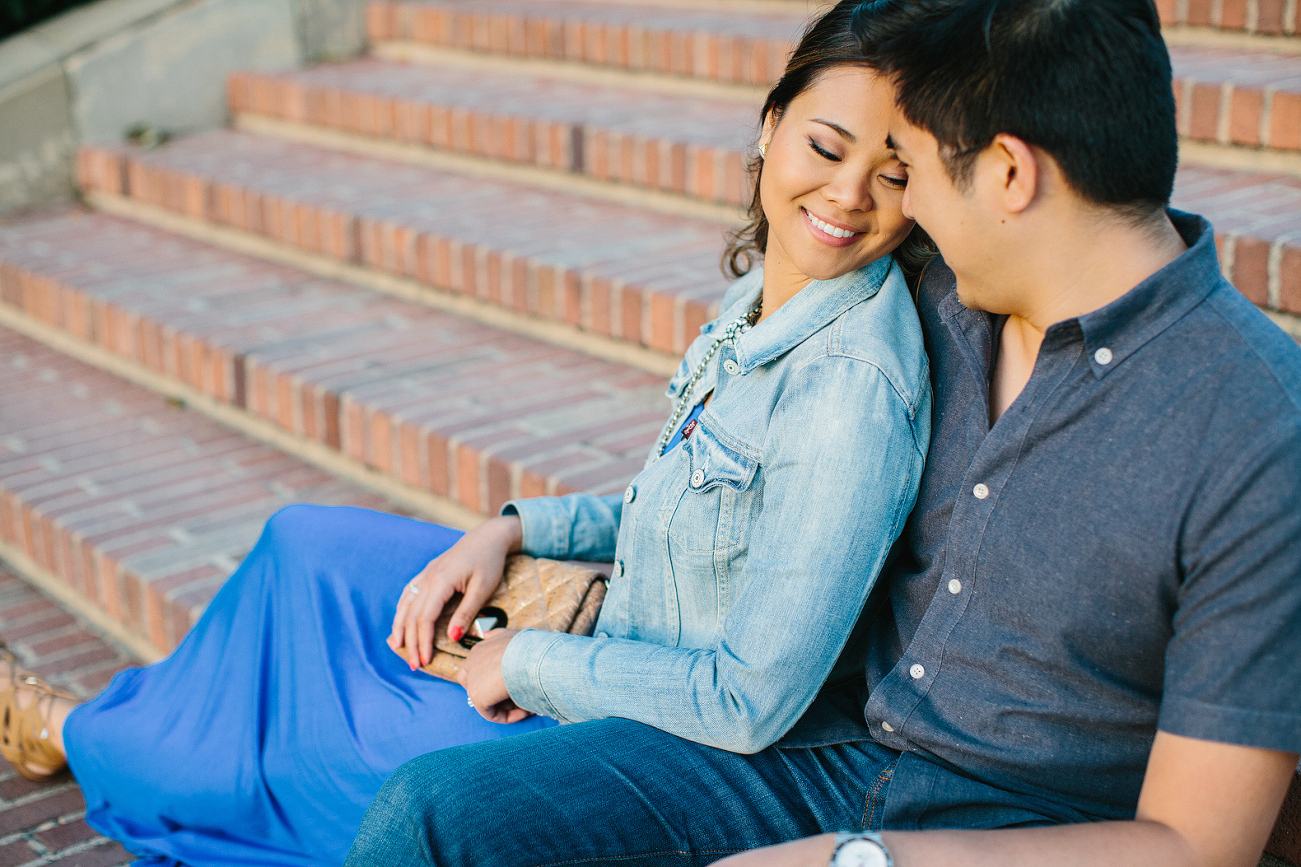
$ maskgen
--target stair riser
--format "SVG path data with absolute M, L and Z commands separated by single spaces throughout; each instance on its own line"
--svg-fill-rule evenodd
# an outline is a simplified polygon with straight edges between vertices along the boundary
M 494 514 L 507 499 L 590 489 L 618 490 L 637 472 L 662 419 L 661 378 L 508 334 L 492 334 L 419 307 L 343 289 L 333 312 L 320 301 L 300 310 L 288 306 L 279 316 L 258 317 L 258 302 L 249 300 L 237 318 L 250 320 L 247 333 L 224 324 L 214 313 L 228 303 L 229 281 L 257 284 L 257 265 L 210 284 L 188 286 L 184 304 L 211 302 L 214 322 L 178 314 L 176 300 L 159 299 L 144 279 L 138 292 L 107 289 L 95 278 L 99 263 L 88 261 L 55 279 L 11 262 L 0 262 L 0 296 L 11 309 L 298 436 L 333 449 L 404 484 L 452 500 L 479 514 Z M 398 332 L 360 325 L 333 339 L 328 317 L 341 317 L 360 303 L 370 311 L 370 322 L 382 322 L 384 315 L 424 316 L 424 320 Z M 257 349 L 266 325 L 280 325 L 284 317 L 313 320 L 312 332 Z M 428 397 L 413 396 L 408 377 L 416 375 Z M 437 370 L 439 386 L 431 392 L 425 369 Z M 341 347 L 322 356 L 320 348 L 337 342 Z M 494 395 L 493 405 L 481 404 L 483 393 Z M 487 357 L 481 348 L 484 339 L 492 341 Z
M 395 2 L 372 2 L 366 10 L 370 42 L 408 41 L 426 45 L 522 58 L 552 60 L 745 85 L 769 86 L 780 76 L 801 24 L 792 19 L 789 35 L 781 37 L 751 37 L 704 31 L 656 29 L 621 23 L 547 18 L 541 10 L 535 15 L 481 13 Z
M 228 97 L 233 114 L 248 113 L 355 134 L 561 172 L 580 174 L 600 180 L 682 195 L 703 201 L 741 206 L 748 206 L 752 191 L 749 169 L 750 157 L 743 142 L 736 147 L 712 147 L 564 122 L 543 120 L 402 99 L 377 93 L 350 92 L 252 73 L 239 73 L 228 79 Z
M 237 182 L 200 177 L 115 150 L 83 147 L 78 158 L 81 189 L 124 196 L 185 216 L 261 236 L 313 254 L 370 267 L 531 315 L 678 356 L 702 326 L 717 314 L 717 300 L 726 284 L 716 269 L 705 285 L 689 278 L 684 285 L 673 262 L 639 268 L 622 258 L 609 264 L 627 277 L 605 277 L 597 266 L 568 267 L 492 246 L 420 231 L 399 222 L 333 211 L 320 205 L 243 186 Z M 550 230 L 555 237 L 532 236 L 522 240 L 540 257 L 546 257 L 573 237 L 561 219 Z M 722 249 L 722 226 L 681 246 L 681 255 L 695 261 Z M 656 289 L 657 281 L 690 289 L 698 298 Z
M 1280 92 L 1274 89 L 1215 82 L 1200 82 L 1190 78 L 1176 80 L 1177 125 L 1180 135 L 1193 140 L 1266 149 L 1291 153 L 1301 152 L 1301 92 Z
M 1156 0 L 1163 25 L 1183 25 L 1211 27 L 1224 30 L 1266 35 L 1293 35 L 1298 33 L 1297 0 Z

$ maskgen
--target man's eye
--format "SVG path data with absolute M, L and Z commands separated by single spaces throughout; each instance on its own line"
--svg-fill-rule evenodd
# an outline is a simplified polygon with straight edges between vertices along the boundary
M 828 160 L 834 162 L 840 162 L 841 158 L 837 155 L 827 150 L 818 144 L 816 140 L 809 138 L 809 144 L 815 153 Z

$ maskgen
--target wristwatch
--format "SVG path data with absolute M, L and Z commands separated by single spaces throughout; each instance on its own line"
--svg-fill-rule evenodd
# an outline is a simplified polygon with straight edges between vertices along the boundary
M 864 832 L 842 832 L 837 834 L 829 867 L 893 867 L 892 858 L 879 833 L 863 831 Z

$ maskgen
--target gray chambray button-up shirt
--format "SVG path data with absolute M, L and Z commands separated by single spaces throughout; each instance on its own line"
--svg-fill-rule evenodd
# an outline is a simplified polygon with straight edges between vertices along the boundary
M 940 821 L 933 811 L 954 810 L 975 791 L 951 783 L 955 777 L 1016 794 L 1057 818 L 1132 818 L 1154 732 L 1301 752 L 1301 349 L 1220 276 L 1211 227 L 1198 217 L 1171 213 L 1190 250 L 1103 310 L 1050 327 L 1025 392 L 990 428 L 987 389 L 1001 319 L 967 309 L 956 299 L 951 272 L 937 264 L 927 275 L 918 298 L 934 385 L 933 439 L 918 501 L 880 585 L 889 590 L 872 621 L 864 718 L 875 741 L 904 753 L 892 780 L 886 825 L 900 827 L 902 810 L 920 825 L 986 823 L 977 813 Z

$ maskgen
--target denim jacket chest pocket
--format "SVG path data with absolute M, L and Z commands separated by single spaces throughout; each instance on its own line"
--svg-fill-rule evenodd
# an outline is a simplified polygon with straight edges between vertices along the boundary
M 679 459 L 686 465 L 679 477 L 683 482 L 676 500 L 665 505 L 671 509 L 668 524 L 670 551 L 715 553 L 728 550 L 740 543 L 745 524 L 737 520 L 745 517 L 743 505 L 754 482 L 759 465 L 759 459 L 728 444 L 712 432 L 702 420 L 692 436 L 682 443 Z

